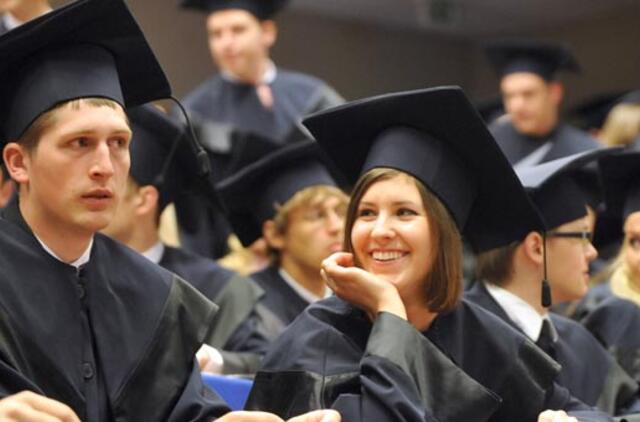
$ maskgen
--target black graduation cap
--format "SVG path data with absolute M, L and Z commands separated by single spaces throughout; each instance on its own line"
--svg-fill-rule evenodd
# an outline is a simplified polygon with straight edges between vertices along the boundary
M 640 91 L 618 91 L 614 92 L 599 94 L 591 98 L 575 107 L 568 113 L 569 119 L 573 124 L 585 130 L 602 128 L 611 110 L 616 106 L 620 104 L 640 104 Z
M 511 73 L 520 72 L 534 73 L 546 80 L 552 80 L 557 71 L 564 70 L 579 72 L 580 67 L 570 48 L 562 44 L 526 39 L 510 39 L 491 42 L 485 46 L 485 52 L 490 62 L 501 77 Z
M 640 210 L 640 152 L 634 151 L 629 151 L 624 153 L 607 156 L 600 159 L 599 163 L 601 171 L 607 208 L 610 214 L 622 217 L 623 221 L 632 213 Z
M 350 182 L 355 182 L 360 175 L 375 167 L 394 168 L 408 173 L 420 180 L 443 202 L 476 252 L 480 252 L 499 247 L 524 237 L 529 231 L 538 229 L 541 225 L 534 208 L 505 157 L 487 129 L 477 112 L 459 87 L 441 87 L 384 95 L 353 102 L 310 116 L 303 122 Z
M 335 180 L 329 170 L 329 166 L 323 153 L 314 141 L 309 140 L 296 143 L 278 150 L 247 166 L 234 175 L 218 183 L 216 187 L 233 228 L 243 245 L 248 246 L 262 235 L 262 224 L 276 214 L 276 205 L 282 205 L 298 192 L 308 187 L 320 185 L 336 186 Z
M 130 149 L 131 163 L 130 175 L 139 186 L 152 185 L 156 186 L 160 192 L 159 209 L 162 210 L 178 196 L 196 183 L 198 177 L 196 156 L 186 134 L 185 127 L 177 123 L 153 105 L 148 104 L 127 109 L 133 133 Z
M 1 143 L 17 140 L 37 117 L 61 102 L 79 98 L 100 97 L 111 99 L 125 106 L 138 105 L 156 99 L 167 97 L 171 94 L 169 83 L 138 25 L 123 0 L 79 0 L 22 25 L 0 37 L 0 115 L 4 117 L 0 127 Z
M 619 150 L 618 148 L 607 148 L 587 151 L 575 154 L 538 165 L 517 170 L 518 177 L 530 195 L 544 222 L 547 231 L 569 222 L 573 221 L 586 215 L 586 205 L 593 205 L 594 197 L 594 192 L 601 192 L 599 177 L 593 168 L 588 170 L 588 166 L 599 158 Z
M 242 9 L 250 12 L 260 20 L 265 20 L 271 18 L 284 7 L 288 0 L 182 0 L 181 5 L 183 7 L 211 13 L 221 10 L 228 9 Z
M 494 96 L 492 97 L 483 99 L 475 102 L 474 105 L 477 110 L 484 121 L 488 124 L 492 122 L 496 119 L 504 115 L 505 113 L 503 100 L 501 96 Z

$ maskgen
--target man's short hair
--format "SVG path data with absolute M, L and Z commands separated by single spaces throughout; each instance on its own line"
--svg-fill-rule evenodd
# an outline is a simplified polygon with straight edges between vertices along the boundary
M 486 281 L 501 286 L 513 275 L 513 259 L 516 250 L 521 243 L 519 240 L 506 246 L 490 250 L 477 255 L 476 258 L 475 271 L 477 280 Z

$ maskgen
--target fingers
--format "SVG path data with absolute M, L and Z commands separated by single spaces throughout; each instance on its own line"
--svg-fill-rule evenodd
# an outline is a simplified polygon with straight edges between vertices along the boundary
M 265 412 L 249 411 L 237 411 L 228 413 L 220 418 L 216 419 L 217 422 L 285 422 L 280 418 L 273 414 Z
M 538 422 L 578 422 L 577 418 L 569 416 L 566 412 L 560 411 L 546 410 L 540 414 L 538 418 Z
M 353 254 L 345 252 L 336 252 L 331 255 L 322 262 L 322 268 L 329 267 L 339 266 L 346 267 L 350 267 L 354 265 Z
M 286 422 L 340 422 L 341 418 L 340 414 L 334 410 L 316 410 L 290 419 Z
M 80 422 L 80 420 L 70 407 L 62 403 L 34 393 L 29 391 L 25 391 L 5 398 L 0 401 L 0 419 L 5 420 L 23 421 L 66 422 Z

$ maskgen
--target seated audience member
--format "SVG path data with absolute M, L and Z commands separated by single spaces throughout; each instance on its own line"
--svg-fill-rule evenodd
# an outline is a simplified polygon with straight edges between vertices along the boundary
M 5 166 L 18 187 L 18 200 L 4 210 L 0 219 L 0 330 L 3 340 L 0 345 L 0 417 L 16 420 L 157 421 L 237 421 L 280 420 L 264 413 L 231 413 L 219 398 L 204 387 L 194 355 L 211 327 L 217 307 L 182 279 L 97 232 L 110 223 L 125 189 L 128 175 L 131 132 L 124 109 L 170 95 L 170 85 L 132 15 L 122 0 L 79 0 L 0 36 L 0 115 L 7 117 L 0 124 L 0 138 Z M 302 416 L 302 420 L 319 420 L 326 412 Z M 325 417 L 340 419 L 334 412 Z
M 320 150 L 314 141 L 304 141 L 277 151 L 250 165 L 217 185 L 224 204 L 228 209 L 229 219 L 242 243 L 247 247 L 263 236 L 273 256 L 271 266 L 250 276 L 266 291 L 263 303 L 273 314 L 271 326 L 272 340 L 311 303 L 328 296 L 330 292 L 320 274 L 322 260 L 341 248 L 343 239 L 343 228 L 347 197 L 337 186 L 322 157 Z
M 532 231 L 509 245 L 479 254 L 476 260 L 477 281 L 465 294 L 466 298 L 493 313 L 526 335 L 563 367 L 556 381 L 568 389 L 571 394 L 585 403 L 599 408 L 613 415 L 640 411 L 640 403 L 637 399 L 638 385 L 617 363 L 594 337 L 581 324 L 546 310 L 551 303 L 541 303 L 542 293 L 549 294 L 552 303 L 557 304 L 580 299 L 586 294 L 589 278 L 589 263 L 596 258 L 597 252 L 591 244 L 591 229 L 587 218 L 588 194 L 579 181 L 584 168 L 612 150 L 597 150 L 570 156 L 519 171 L 520 178 L 545 222 L 545 231 Z
M 215 373 L 252 373 L 256 371 L 261 357 L 266 351 L 269 342 L 260 332 L 260 318 L 254 309 L 263 292 L 255 283 L 219 266 L 215 261 L 163 244 L 159 238 L 158 225 L 162 211 L 176 196 L 194 186 L 198 186 L 197 160 L 182 128 L 153 106 L 146 105 L 127 110 L 133 133 L 132 142 L 130 147 L 131 169 L 126 191 L 111 222 L 102 232 L 132 248 L 152 261 L 173 272 L 191 284 L 220 307 L 213 322 L 211 334 L 205 341 L 206 345 L 200 354 L 203 359 L 207 358 L 208 365 L 201 369 Z
M 560 367 L 527 338 L 489 312 L 460 298 L 462 291 L 462 232 L 476 251 L 488 250 L 509 243 L 542 226 L 514 172 L 464 93 L 454 86 L 385 95 L 358 101 L 308 117 L 304 122 L 321 146 L 355 185 L 347 213 L 344 251 L 334 254 L 323 262 L 323 275 L 336 296 L 309 306 L 273 345 L 257 375 L 248 406 L 265 407 L 283 416 L 293 412 L 330 405 L 350 421 L 576 421 L 575 416 L 591 420 L 611 420 L 608 416 L 572 398 L 567 390 L 555 383 Z

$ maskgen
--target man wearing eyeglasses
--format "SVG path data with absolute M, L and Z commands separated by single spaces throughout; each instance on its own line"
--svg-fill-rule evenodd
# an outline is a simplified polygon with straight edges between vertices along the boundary
M 549 305 L 579 299 L 586 294 L 589 280 L 589 263 L 597 257 L 597 252 L 591 243 L 591 226 L 587 211 L 593 189 L 584 182 L 585 167 L 610 151 L 599 150 L 574 155 L 522 170 L 518 174 L 547 229 L 544 233 L 530 231 L 519 241 L 507 246 L 482 253 L 477 257 L 476 268 L 477 281 L 464 296 L 482 306 L 525 334 L 563 367 L 557 381 L 581 401 L 614 415 L 638 412 L 640 407 L 636 397 L 638 385 L 615 361 L 590 333 L 579 324 L 562 316 L 548 312 Z

